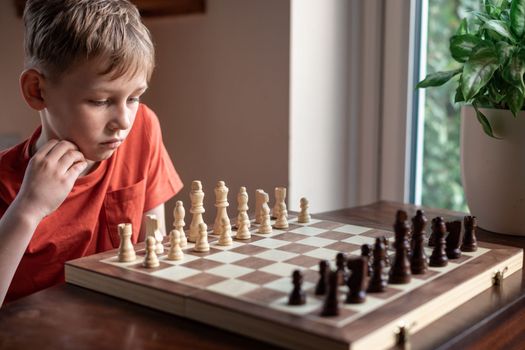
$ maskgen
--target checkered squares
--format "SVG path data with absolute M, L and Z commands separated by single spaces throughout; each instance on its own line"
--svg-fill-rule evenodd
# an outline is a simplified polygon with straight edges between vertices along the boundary
M 361 226 L 314 219 L 308 224 L 297 223 L 296 218 L 291 218 L 289 230 L 274 230 L 269 234 L 257 234 L 258 225 L 254 224 L 251 228 L 252 237 L 245 241 L 234 240 L 231 246 L 219 246 L 216 237 L 210 236 L 210 251 L 198 253 L 192 251 L 194 244 L 190 243 L 184 250 L 184 259 L 177 261 L 167 260 L 166 255 L 159 256 L 160 266 L 153 269 L 146 269 L 141 264 L 144 254 L 143 250 L 137 252 L 137 261 L 129 263 L 119 263 L 115 256 L 101 261 L 105 263 L 149 275 L 169 281 L 189 286 L 252 303 L 267 305 L 282 312 L 307 316 L 322 323 L 340 327 L 404 295 L 442 275 L 483 254 L 489 250 L 480 247 L 476 252 L 466 253 L 459 259 L 450 261 L 445 268 L 431 268 L 423 275 L 412 275 L 411 283 L 398 285 L 389 284 L 384 293 L 368 293 L 366 302 L 362 304 L 345 304 L 347 286 L 341 286 L 339 296 L 341 303 L 340 316 L 328 318 L 319 316 L 324 299 L 314 294 L 319 277 L 318 268 L 320 260 L 326 259 L 335 267 L 335 257 L 338 252 L 344 252 L 350 256 L 361 255 L 361 244 L 373 245 L 377 237 L 393 238 L 391 232 Z M 288 296 L 292 289 L 291 274 L 297 269 L 303 272 L 303 289 L 307 296 L 307 304 L 300 306 L 288 306 Z M 428 257 L 432 252 L 432 248 L 424 247 Z M 393 257 L 394 252 L 391 248 L 387 253 Z

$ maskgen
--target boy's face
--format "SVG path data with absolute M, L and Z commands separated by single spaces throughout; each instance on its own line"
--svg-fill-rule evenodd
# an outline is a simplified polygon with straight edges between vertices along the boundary
M 134 75 L 125 75 L 111 81 L 111 74 L 103 75 L 98 74 L 103 62 L 93 60 L 75 67 L 61 76 L 57 82 L 46 81 L 42 94 L 45 102 L 46 108 L 41 111 L 42 127 L 41 144 L 51 139 L 67 140 L 77 145 L 79 149 L 87 159 L 96 162 L 109 158 L 129 134 L 135 118 L 139 104 L 139 98 L 147 88 L 146 73 L 140 72 Z

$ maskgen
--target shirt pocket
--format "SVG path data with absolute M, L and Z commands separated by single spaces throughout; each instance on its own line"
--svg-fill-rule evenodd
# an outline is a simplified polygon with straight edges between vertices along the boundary
M 106 192 L 104 203 L 104 208 L 106 216 L 107 226 L 111 243 L 114 248 L 118 247 L 120 240 L 118 233 L 118 225 L 122 223 L 132 223 L 132 241 L 135 242 L 137 241 L 143 214 L 145 200 L 146 180 L 142 179 L 141 181 L 127 187 Z

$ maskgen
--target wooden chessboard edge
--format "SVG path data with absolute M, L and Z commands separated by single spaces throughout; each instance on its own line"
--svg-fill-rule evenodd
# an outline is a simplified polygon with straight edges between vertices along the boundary
M 79 268 L 73 265 L 65 265 L 65 272 L 66 282 L 75 285 L 109 295 L 141 305 L 150 307 L 179 316 L 184 316 L 185 304 L 185 298 L 172 293 L 167 292 L 152 288 L 148 286 L 139 285 L 135 283 Z
M 276 325 L 273 321 L 261 318 L 257 318 L 234 311 L 219 307 L 219 306 L 188 299 L 187 302 L 187 312 L 186 317 L 215 326 L 233 332 L 238 333 L 280 346 L 283 346 L 290 349 L 305 350 L 330 349 L 339 350 L 346 350 L 350 349 L 350 345 L 345 342 L 334 339 L 314 333 L 292 327 L 285 324 Z
M 523 268 L 523 252 L 520 248 L 520 251 L 504 261 L 476 276 L 455 287 L 448 293 L 438 296 L 431 301 L 423 304 L 418 308 L 392 321 L 380 328 L 353 342 L 352 349 L 359 350 L 366 350 L 387 347 L 391 347 L 396 345 L 396 335 L 401 325 L 405 325 L 411 333 L 416 332 L 445 315 L 487 289 L 493 287 L 493 276 L 495 271 L 506 271 L 503 277 L 504 279 Z M 390 339 L 390 343 L 385 344 L 385 339 Z M 378 339 L 383 339 L 379 343 Z

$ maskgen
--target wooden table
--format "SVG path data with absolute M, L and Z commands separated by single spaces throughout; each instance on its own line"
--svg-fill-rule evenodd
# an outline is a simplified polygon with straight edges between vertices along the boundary
M 71 285 L 64 284 L 40 292 L 7 305 L 0 312 L 0 349 L 164 349 L 168 348 L 191 349 L 277 349 L 270 345 L 215 328 L 150 309 Z M 521 271 L 506 278 L 502 286 L 489 289 L 419 332 L 410 336 L 411 349 L 525 349 L 525 274 Z M 373 223 L 379 228 L 391 229 L 396 209 L 405 209 L 412 216 L 417 208 L 411 205 L 382 201 L 370 205 L 320 214 L 323 218 L 369 225 Z M 490 234 L 478 229 L 478 240 L 521 247 L 525 248 L 525 238 Z M 425 209 L 428 219 L 438 215 L 444 216 L 446 220 L 462 217 L 462 213 Z

